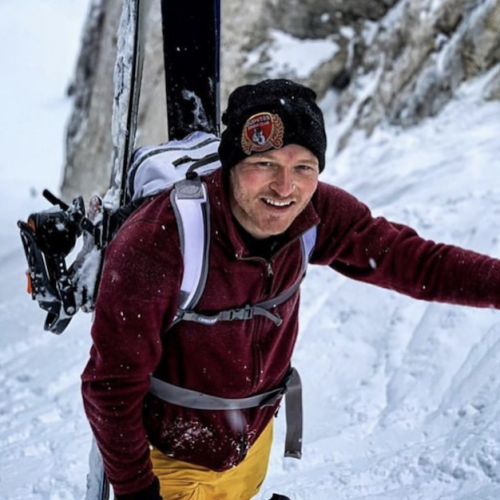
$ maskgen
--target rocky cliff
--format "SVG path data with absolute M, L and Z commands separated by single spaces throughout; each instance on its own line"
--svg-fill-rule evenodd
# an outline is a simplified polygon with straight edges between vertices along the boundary
M 224 110 L 229 91 L 242 83 L 257 81 L 266 77 L 288 77 L 314 87 L 322 101 L 325 112 L 334 114 L 338 132 L 330 142 L 333 149 L 345 147 L 354 131 L 363 130 L 369 133 L 380 124 L 385 123 L 406 127 L 437 113 L 455 94 L 461 82 L 490 71 L 491 77 L 485 99 L 500 99 L 500 0 L 373 0 L 369 2 L 358 0 L 290 0 L 284 3 L 273 0 L 223 0 L 222 53 L 222 106 Z M 67 134 L 67 159 L 62 193 L 68 198 L 80 193 L 104 192 L 108 183 L 110 168 L 111 138 L 110 130 L 113 86 L 112 79 L 116 48 L 116 34 L 122 1 L 118 0 L 92 0 L 72 90 L 74 107 Z M 149 15 L 145 66 L 139 123 L 138 143 L 166 141 L 166 131 L 159 2 L 153 2 Z

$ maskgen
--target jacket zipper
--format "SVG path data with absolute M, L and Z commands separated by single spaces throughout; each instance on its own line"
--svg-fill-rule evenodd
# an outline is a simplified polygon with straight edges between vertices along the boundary
M 263 319 L 259 316 L 253 317 L 253 333 L 252 350 L 254 363 L 251 384 L 252 390 L 256 390 L 258 385 L 260 382 L 262 361 L 261 359 L 259 333 L 261 329 L 260 323 Z M 266 270 L 266 281 L 264 288 L 265 297 L 268 297 L 272 289 L 274 273 L 271 261 L 260 257 L 242 257 L 241 255 L 237 255 L 238 260 L 245 261 L 259 261 L 263 262 Z
M 254 360 L 255 360 L 252 384 L 252 389 L 255 390 L 260 382 L 262 364 L 259 338 L 260 326 L 260 322 L 264 320 L 262 317 L 254 317 L 254 328 L 252 348 Z M 268 260 L 261 257 L 243 257 L 239 254 L 236 255 L 239 260 L 259 260 L 264 262 L 267 276 L 265 290 L 265 298 L 269 299 L 271 294 L 274 276 L 274 271 L 272 265 L 273 261 L 283 250 L 296 241 L 299 240 L 303 233 L 287 243 L 282 247 Z

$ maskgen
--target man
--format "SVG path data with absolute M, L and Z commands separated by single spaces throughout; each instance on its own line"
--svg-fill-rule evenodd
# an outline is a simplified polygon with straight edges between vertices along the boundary
M 104 459 L 105 467 L 118 499 L 249 499 L 257 493 L 265 476 L 272 438 L 272 420 L 280 402 L 231 411 L 199 409 L 165 402 L 149 393 L 151 375 L 180 388 L 231 400 L 243 399 L 282 387 L 290 372 L 290 361 L 298 330 L 298 290 L 274 308 L 271 315 L 256 315 L 252 319 L 211 324 L 181 321 L 172 326 L 178 308 L 183 269 L 180 239 L 169 191 L 152 198 L 126 222 L 108 249 L 96 307 L 91 358 L 83 375 L 83 393 L 86 411 Z M 500 307 L 500 261 L 466 250 L 421 239 L 411 228 L 372 216 L 368 208 L 346 192 L 317 180 L 325 165 L 326 138 L 322 114 L 311 90 L 287 80 L 269 80 L 236 89 L 231 96 L 223 121 L 226 126 L 218 149 L 222 168 L 203 178 L 209 194 L 211 237 L 207 283 L 196 310 L 206 315 L 267 301 L 293 289 L 302 276 L 302 235 L 317 227 L 311 263 L 327 266 L 353 279 L 388 288 L 420 299 L 483 307 Z

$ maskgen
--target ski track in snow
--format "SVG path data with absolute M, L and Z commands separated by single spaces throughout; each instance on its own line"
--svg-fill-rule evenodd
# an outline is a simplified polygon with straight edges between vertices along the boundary
M 305 419 L 304 460 L 283 459 L 284 415 L 276 419 L 276 434 L 268 478 L 258 499 L 267 500 L 273 492 L 287 494 L 294 500 L 499 500 L 500 488 L 500 312 L 425 303 L 348 280 L 325 269 L 311 268 L 302 290 L 301 333 L 294 360 L 301 373 L 304 386 Z M 64 123 L 69 107 L 62 99 L 67 76 L 39 84 L 39 104 L 32 109 L 31 127 L 46 127 L 45 136 L 52 133 L 48 156 L 37 156 L 37 166 L 23 149 L 27 131 L 13 120 L 0 125 L 12 125 L 0 167 L 3 179 L 0 194 L 7 208 L 0 216 L 0 268 L 2 272 L 0 295 L 0 500 L 66 500 L 84 498 L 90 434 L 81 403 L 79 377 L 88 356 L 90 317 L 80 314 L 61 337 L 43 332 L 44 315 L 25 293 L 24 258 L 14 222 L 47 205 L 38 194 L 45 185 L 57 186 L 57 164 Z M 438 117 L 426 120 L 421 126 L 404 131 L 382 126 L 370 139 L 355 135 L 349 147 L 333 159 L 331 151 L 324 179 L 349 190 L 370 206 L 375 214 L 415 227 L 424 237 L 455 244 L 493 255 L 500 256 L 500 184 L 498 177 L 500 103 L 482 103 L 479 97 L 488 76 L 464 86 L 457 97 Z M 15 21 L 25 21 L 18 15 L 22 5 L 54 14 L 65 3 L 61 0 L 45 1 L 43 10 L 34 0 L 0 2 L 0 33 L 15 33 L 4 16 L 16 14 Z M 84 13 L 85 0 L 65 0 L 68 11 Z M 332 95 L 323 101 L 332 138 L 337 131 L 328 107 Z M 23 38 L 14 39 L 22 54 L 31 47 Z M 25 20 L 34 38 L 48 36 Z M 8 79 L 0 83 L 14 96 L 15 84 Z M 11 80 L 22 79 L 25 69 L 18 67 Z M 19 143 L 12 144 L 16 129 Z
M 349 281 L 325 270 L 312 268 L 302 291 L 302 332 L 294 359 L 303 376 L 305 389 L 305 416 L 304 457 L 301 463 L 287 463 L 280 456 L 280 449 L 273 449 L 270 479 L 259 499 L 268 499 L 272 491 L 279 491 L 297 499 L 421 499 L 486 500 L 500 497 L 500 458 L 499 399 L 500 319 L 499 312 L 420 302 L 389 292 Z M 367 141 L 360 137 L 330 163 L 329 180 L 354 193 L 371 207 L 374 213 L 415 227 L 423 236 L 499 256 L 500 207 L 498 177 L 495 167 L 500 147 L 496 138 L 500 117 L 499 103 L 480 104 L 478 97 L 487 77 L 463 87 L 459 97 L 436 118 L 427 120 L 422 126 L 404 132 L 392 129 L 379 130 Z M 283 423 L 278 420 L 279 436 L 283 439 Z

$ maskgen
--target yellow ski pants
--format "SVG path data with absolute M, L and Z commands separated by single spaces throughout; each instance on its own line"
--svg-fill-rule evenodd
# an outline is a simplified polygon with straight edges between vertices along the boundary
M 153 470 L 161 483 L 161 493 L 164 500 L 248 500 L 257 494 L 265 478 L 268 465 L 273 433 L 273 426 L 272 421 L 251 448 L 246 457 L 238 466 L 223 472 L 216 472 L 206 468 L 170 458 L 156 449 L 152 449 L 151 456 Z

